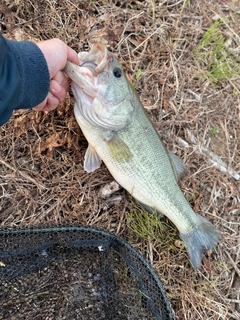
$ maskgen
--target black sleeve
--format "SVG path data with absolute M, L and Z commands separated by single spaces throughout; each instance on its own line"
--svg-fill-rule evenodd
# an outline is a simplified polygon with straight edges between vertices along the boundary
M 28 41 L 16 42 L 18 41 L 7 40 L 0 35 L 0 125 L 5 124 L 11 116 L 14 109 L 25 109 L 34 107 L 43 101 L 48 94 L 50 83 L 50 78 L 47 63 L 41 51 L 35 43 Z

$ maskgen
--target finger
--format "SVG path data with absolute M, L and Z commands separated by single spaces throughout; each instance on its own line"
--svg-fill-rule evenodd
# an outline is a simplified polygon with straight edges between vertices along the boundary
M 44 101 L 35 107 L 34 106 L 33 110 L 38 111 L 51 111 L 57 108 L 58 104 L 59 104 L 59 100 L 53 95 L 49 92 L 48 95 Z
M 67 77 L 63 74 L 64 73 L 60 71 L 58 72 L 57 73 L 53 79 L 54 80 L 58 82 L 67 92 L 68 88 L 68 82 Z
M 58 98 L 54 96 L 50 93 L 48 95 L 46 104 L 42 110 L 43 111 L 51 111 L 56 109 L 59 104 L 59 102 L 60 102 Z
M 47 102 L 48 97 L 46 97 L 43 102 L 42 102 L 33 108 L 33 110 L 38 111 L 42 111 L 45 106 Z
M 79 63 L 79 59 L 77 54 L 76 51 L 75 51 L 68 46 L 67 47 L 67 60 L 68 60 L 73 63 L 78 65 Z
M 51 80 L 50 85 L 50 93 L 60 101 L 63 101 L 66 95 L 67 90 L 56 81 L 55 80 Z

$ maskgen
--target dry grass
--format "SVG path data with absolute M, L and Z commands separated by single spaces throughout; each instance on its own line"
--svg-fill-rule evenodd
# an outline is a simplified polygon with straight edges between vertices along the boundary
M 138 216 L 140 210 L 124 190 L 120 190 L 110 199 L 104 200 L 98 196 L 99 188 L 113 180 L 104 165 L 91 175 L 83 171 L 83 157 L 87 144 L 76 123 L 72 111 L 73 100 L 70 95 L 55 112 L 47 114 L 19 110 L 6 125 L 0 128 L 0 187 L 0 222 L 2 226 L 25 225 L 53 222 L 58 224 L 71 223 L 94 224 L 115 232 L 122 236 L 135 246 L 151 262 L 162 281 L 171 299 L 177 319 L 210 319 L 219 320 L 240 318 L 240 244 L 239 240 L 240 222 L 240 189 L 239 182 L 230 174 L 229 167 L 239 174 L 240 168 L 240 74 L 213 82 L 209 76 L 210 65 L 196 55 L 196 50 L 205 33 L 218 17 L 226 18 L 219 27 L 231 57 L 236 57 L 240 50 L 240 5 L 238 0 L 153 1 L 78 1 L 74 0 L 36 1 L 7 0 L 0 3 L 0 30 L 7 37 L 18 40 L 25 39 L 40 40 L 58 37 L 66 42 L 77 51 L 88 50 L 89 46 L 100 39 L 117 55 L 129 78 L 135 85 L 142 101 L 155 123 L 166 145 L 185 161 L 190 173 L 180 184 L 195 210 L 212 221 L 222 232 L 222 240 L 210 258 L 206 257 L 202 268 L 195 272 L 189 264 L 186 253 L 178 241 L 178 232 L 166 219 L 157 224 L 141 214 L 142 220 Z M 226 164 L 227 172 L 221 172 L 221 163 L 214 166 L 219 159 Z M 214 50 L 211 45 L 202 50 Z M 208 153 L 202 152 L 202 146 L 208 149 Z M 146 219 L 148 229 L 143 223 Z

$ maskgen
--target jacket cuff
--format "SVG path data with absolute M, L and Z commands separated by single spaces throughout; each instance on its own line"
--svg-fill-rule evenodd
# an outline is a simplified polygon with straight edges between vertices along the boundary
M 35 43 L 28 41 L 19 41 L 7 40 L 7 44 L 10 51 L 14 54 L 22 81 L 21 84 L 21 91 L 19 99 L 19 106 L 15 109 L 25 109 L 35 107 L 45 99 L 49 91 L 50 83 L 50 76 L 48 68 L 47 63 L 43 54 L 39 48 Z

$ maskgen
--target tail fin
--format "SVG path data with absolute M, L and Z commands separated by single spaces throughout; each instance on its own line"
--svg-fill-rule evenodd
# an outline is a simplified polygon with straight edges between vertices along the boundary
M 202 262 L 203 253 L 208 250 L 212 249 L 218 242 L 220 238 L 220 231 L 206 219 L 199 215 L 198 216 L 199 220 L 199 224 L 194 229 L 189 232 L 185 234 L 181 233 L 180 236 L 184 240 L 189 257 L 192 264 L 195 269 L 199 268 L 201 266 Z

